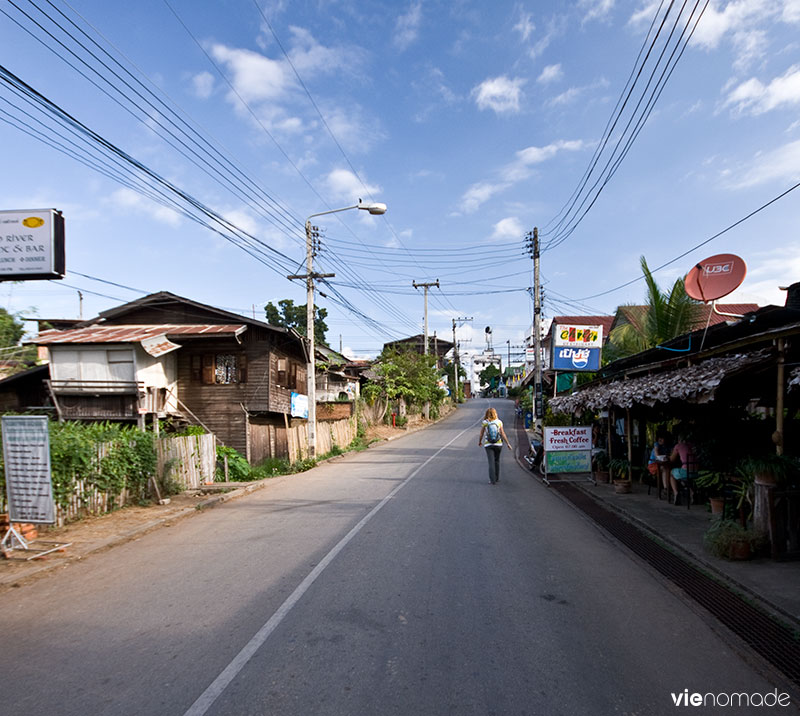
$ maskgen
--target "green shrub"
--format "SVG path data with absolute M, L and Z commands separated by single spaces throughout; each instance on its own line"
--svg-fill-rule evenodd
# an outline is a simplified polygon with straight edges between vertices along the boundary
M 224 461 L 227 456 L 228 472 L 228 481 L 238 482 L 251 480 L 251 468 L 244 457 L 233 448 L 220 445 L 216 449 L 217 457 L 217 464 L 215 477 L 216 481 L 225 481 Z

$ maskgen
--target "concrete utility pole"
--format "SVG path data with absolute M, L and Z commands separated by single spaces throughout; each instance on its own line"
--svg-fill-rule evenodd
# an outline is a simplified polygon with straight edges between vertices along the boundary
M 315 317 L 314 294 L 314 279 L 335 277 L 332 273 L 322 274 L 313 272 L 313 260 L 318 246 L 319 234 L 319 228 L 311 225 L 310 220 L 305 223 L 306 241 L 306 265 L 307 273 L 303 275 L 289 275 L 288 279 L 305 279 L 307 291 L 307 322 L 306 331 L 308 416 L 307 420 L 308 458 L 316 458 L 316 387 L 315 364 L 315 338 L 314 321 Z
M 459 388 L 459 376 L 458 374 L 459 366 L 458 343 L 456 337 L 456 327 L 457 322 L 468 321 L 472 321 L 473 317 L 461 317 L 452 319 L 453 340 L 454 348 L 454 375 L 455 397 L 456 402 L 458 402 Z
M 533 335 L 535 352 L 534 375 L 534 416 L 538 427 L 543 419 L 542 372 L 541 349 L 541 304 L 540 281 L 540 252 L 538 228 L 534 227 L 533 232 L 528 234 L 529 242 L 528 246 L 534 262 L 534 284 L 533 288 L 534 308 L 534 318 Z
M 429 351 L 428 350 L 428 288 L 434 286 L 439 288 L 439 283 L 438 279 L 434 282 L 426 283 L 417 283 L 416 281 L 412 281 L 412 285 L 415 289 L 420 287 L 424 288 L 424 354 L 427 355 Z

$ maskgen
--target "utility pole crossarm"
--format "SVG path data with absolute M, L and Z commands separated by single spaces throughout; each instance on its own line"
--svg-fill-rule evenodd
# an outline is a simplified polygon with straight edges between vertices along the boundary
M 412 281 L 412 286 L 416 289 L 421 287 L 424 288 L 424 354 L 427 355 L 429 351 L 428 350 L 428 289 L 434 286 L 439 288 L 439 284 L 438 278 L 435 282 L 419 283 Z

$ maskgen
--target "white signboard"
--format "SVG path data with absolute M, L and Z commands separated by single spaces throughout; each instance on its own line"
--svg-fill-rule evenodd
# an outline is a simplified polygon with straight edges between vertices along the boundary
M 583 348 L 602 348 L 603 336 L 603 330 L 602 325 L 590 325 L 592 326 L 558 324 L 553 326 L 552 332 L 553 338 L 553 346 L 558 347 Z
M 38 209 L 34 210 L 0 210 L 0 280 L 53 279 L 63 278 L 65 271 L 64 248 L 64 220 L 62 214 L 54 209 Z
M 291 394 L 291 414 L 293 417 L 308 418 L 308 411 L 309 401 L 307 395 L 293 392 Z
M 9 518 L 11 522 L 42 524 L 55 524 L 55 507 L 52 488 L 50 459 L 48 418 L 44 416 L 2 416 L 2 439 Z
M 544 427 L 544 448 L 546 452 L 591 450 L 592 445 L 591 426 L 575 426 L 571 427 Z

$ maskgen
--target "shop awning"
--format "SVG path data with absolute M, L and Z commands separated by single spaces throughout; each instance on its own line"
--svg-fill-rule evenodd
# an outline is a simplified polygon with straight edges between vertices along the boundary
M 601 410 L 611 406 L 629 408 L 638 405 L 652 406 L 677 400 L 693 403 L 706 403 L 712 401 L 720 384 L 727 378 L 774 359 L 771 349 L 762 349 L 757 351 L 713 357 L 689 366 L 630 378 L 622 376 L 615 380 L 594 385 L 588 385 L 575 393 L 550 399 L 549 404 L 554 412 L 575 414 L 587 410 Z

